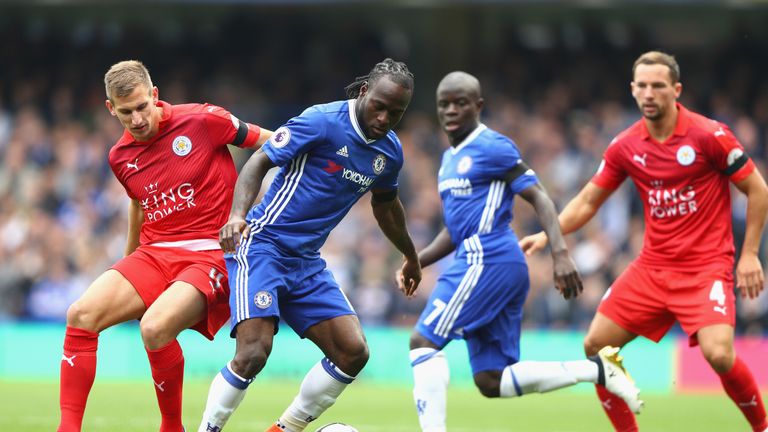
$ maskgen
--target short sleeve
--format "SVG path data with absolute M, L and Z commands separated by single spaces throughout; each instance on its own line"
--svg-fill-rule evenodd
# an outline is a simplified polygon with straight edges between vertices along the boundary
M 513 141 L 505 137 L 499 138 L 497 144 L 491 147 L 492 153 L 489 158 L 490 173 L 493 177 L 497 177 L 501 178 L 506 177 L 508 173 L 512 172 L 513 178 L 509 184 L 510 189 L 514 194 L 518 194 L 533 185 L 538 183 L 538 179 L 534 171 L 525 164 L 522 158 L 519 149 Z
M 291 119 L 287 123 L 276 130 L 262 148 L 275 165 L 282 166 L 296 157 L 309 151 L 325 140 L 325 116 L 315 108 L 309 108 L 300 115 Z
M 729 128 L 723 124 L 718 123 L 719 128 L 712 133 L 705 142 L 706 147 L 711 155 L 713 165 L 734 183 L 741 181 L 754 171 L 755 167 L 754 163 L 745 152 L 743 147 Z
M 204 104 L 203 107 L 206 125 L 213 145 L 225 145 L 230 144 L 241 147 L 251 147 L 257 143 L 260 133 L 260 127 L 241 121 L 235 116 L 223 108 L 209 104 Z
M 538 179 L 533 169 L 529 168 L 523 168 L 525 169 L 522 174 L 518 176 L 511 181 L 509 185 L 510 189 L 513 193 L 518 194 L 533 185 L 539 183 Z M 522 167 L 526 167 L 522 159 L 518 159 L 518 166 Z
M 616 143 L 616 139 L 608 147 L 604 153 L 603 158 L 594 176 L 592 177 L 591 182 L 600 187 L 606 189 L 613 190 L 617 189 L 626 178 L 628 173 L 621 167 L 620 160 L 620 148 Z

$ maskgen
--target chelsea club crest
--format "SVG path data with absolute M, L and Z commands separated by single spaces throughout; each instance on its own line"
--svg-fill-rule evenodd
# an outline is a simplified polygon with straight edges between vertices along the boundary
M 254 302 L 257 307 L 261 309 L 266 309 L 271 305 L 273 301 L 272 297 L 270 293 L 266 291 L 258 291 L 254 297 Z
M 378 175 L 382 173 L 385 167 L 386 163 L 386 157 L 382 154 L 378 154 L 374 160 L 373 163 L 373 168 L 374 172 Z

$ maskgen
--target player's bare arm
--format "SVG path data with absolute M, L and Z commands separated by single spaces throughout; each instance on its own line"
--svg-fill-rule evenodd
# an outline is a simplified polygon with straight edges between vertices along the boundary
M 572 199 L 561 212 L 559 216 L 560 229 L 563 235 L 576 231 L 585 225 L 594 216 L 605 201 L 613 192 L 613 190 L 606 189 L 589 182 L 584 187 L 577 196 Z M 525 254 L 529 256 L 542 249 L 547 245 L 547 235 L 544 231 L 525 237 L 518 243 Z
M 129 208 L 128 228 L 125 252 L 126 256 L 134 252 L 140 245 L 140 235 L 141 225 L 143 224 L 144 216 L 142 208 L 138 200 L 131 200 Z
M 768 210 L 768 187 L 760 173 L 756 170 L 743 180 L 736 183 L 736 187 L 747 196 L 747 203 L 746 226 L 743 245 L 736 269 L 737 284 L 743 298 L 756 298 L 764 288 L 764 276 L 763 269 L 758 256 L 758 252 Z
M 407 297 L 411 297 L 415 292 L 421 280 L 421 266 L 412 240 L 407 230 L 405 219 L 405 212 L 401 202 L 396 195 L 392 196 L 392 191 L 372 190 L 373 197 L 371 201 L 373 213 L 381 230 L 386 236 L 404 256 L 404 261 L 398 281 L 398 287 Z
M 262 128 L 260 128 L 260 132 L 259 137 L 256 142 L 255 146 L 251 148 L 257 149 L 260 149 L 263 144 L 272 136 L 274 132 L 270 130 Z
M 456 247 L 452 241 L 448 230 L 444 227 L 437 235 L 429 245 L 419 252 L 419 261 L 423 269 L 424 268 L 436 262 L 454 251 Z
M 233 253 L 242 236 L 248 236 L 248 226 L 245 220 L 246 214 L 255 199 L 261 188 L 263 180 L 266 174 L 274 165 L 263 150 L 259 149 L 247 161 L 239 175 L 234 190 L 233 202 L 228 221 L 219 231 L 219 241 L 223 251 L 227 253 Z
M 583 285 L 580 275 L 568 252 L 566 244 L 560 229 L 557 213 L 555 206 L 540 184 L 535 184 L 522 191 L 519 195 L 534 207 L 539 221 L 550 241 L 553 264 L 554 280 L 555 286 L 565 299 L 576 297 L 583 291 Z

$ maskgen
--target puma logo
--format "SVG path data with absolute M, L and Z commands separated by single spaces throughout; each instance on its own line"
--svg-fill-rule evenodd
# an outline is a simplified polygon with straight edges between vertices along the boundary
M 718 137 L 720 136 L 724 136 L 727 134 L 721 126 L 717 131 L 714 132 L 714 136 Z
M 163 381 L 160 383 L 159 384 L 153 380 L 154 383 L 157 388 L 162 392 L 164 392 L 164 390 L 163 386 L 165 383 L 165 381 Z
M 72 357 L 67 357 L 67 356 L 63 354 L 62 357 L 62 361 L 66 361 L 70 366 L 70 367 L 74 367 L 74 363 L 73 361 L 76 356 L 77 355 L 70 356 Z
M 126 165 L 128 169 L 132 168 L 136 170 L 137 171 L 139 170 L 138 163 L 138 159 L 137 157 L 134 163 L 127 162 Z
M 727 306 L 714 306 L 713 309 L 715 312 L 719 312 L 723 314 L 725 317 L 726 313 L 726 310 Z
M 647 155 L 645 152 L 641 157 L 635 154 L 634 156 L 633 154 L 633 161 L 635 161 L 637 162 L 644 167 L 646 167 L 646 159 Z
M 757 406 L 756 395 L 753 395 L 751 400 L 749 402 L 739 403 L 737 404 L 742 407 Z

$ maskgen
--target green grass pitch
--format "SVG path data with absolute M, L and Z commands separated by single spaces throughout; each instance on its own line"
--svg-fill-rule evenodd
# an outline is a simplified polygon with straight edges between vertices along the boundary
M 448 426 L 451 432 L 498 432 L 507 431 L 546 432 L 610 431 L 610 426 L 592 392 L 556 392 L 544 395 L 531 395 L 519 399 L 487 400 L 471 388 L 450 389 Z M 339 421 L 353 425 L 363 432 L 415 432 L 419 430 L 409 388 L 381 386 L 358 382 L 350 386 L 335 405 L 307 430 L 312 432 L 322 424 Z M 737 409 L 726 396 L 719 394 L 665 396 L 645 395 L 646 411 L 637 418 L 642 431 L 748 431 L 748 425 Z M 101 382 L 97 380 L 91 393 L 84 423 L 84 431 L 157 431 L 159 415 L 151 382 Z M 58 420 L 58 384 L 53 382 L 30 382 L 0 381 L 0 431 L 54 431 Z M 298 386 L 297 382 L 256 382 L 251 387 L 245 400 L 227 425 L 226 432 L 263 431 L 282 411 L 294 396 Z M 207 394 L 208 382 L 196 380 L 185 384 L 184 418 L 189 432 L 193 432 L 197 427 Z

